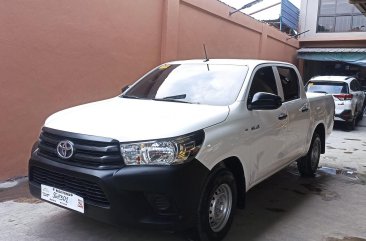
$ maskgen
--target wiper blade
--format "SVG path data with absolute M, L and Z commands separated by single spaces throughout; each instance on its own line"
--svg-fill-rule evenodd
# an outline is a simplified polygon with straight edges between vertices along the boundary
M 187 97 L 186 96 L 185 94 L 183 95 L 169 96 L 162 98 L 152 98 L 151 100 L 159 101 L 176 102 L 185 103 L 194 104 L 191 102 L 185 101 L 179 99 L 183 99 Z M 124 98 L 137 99 L 142 99 L 149 100 L 151 99 L 130 95 L 121 95 L 120 97 Z M 198 104 L 200 103 L 195 103 Z
M 125 95 L 121 95 L 122 98 L 126 98 L 135 99 L 139 99 L 141 98 L 137 96 Z
M 193 104 L 190 102 L 181 100 L 168 98 L 154 98 L 152 100 L 158 101 L 162 101 L 175 102 L 186 103 Z
M 190 102 L 181 100 L 181 99 L 185 99 L 186 98 L 186 94 L 182 94 L 178 95 L 168 96 L 161 98 L 153 98 L 153 100 L 160 101 L 166 101 L 175 102 L 188 103 L 192 103 Z
M 183 94 L 179 95 L 168 96 L 161 98 L 162 99 L 185 99 L 186 98 L 186 94 Z

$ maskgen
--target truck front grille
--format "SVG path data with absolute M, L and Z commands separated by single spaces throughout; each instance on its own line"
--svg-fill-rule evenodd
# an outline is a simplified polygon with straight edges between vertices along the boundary
M 85 203 L 97 206 L 104 207 L 109 207 L 110 203 L 102 190 L 97 184 L 89 181 L 74 177 L 58 173 L 41 168 L 36 167 L 32 167 L 30 173 L 30 182 L 40 185 L 42 184 L 61 189 L 75 194 L 79 196 L 84 198 Z
M 124 165 L 123 159 L 120 153 L 119 141 L 111 139 L 78 134 L 59 131 L 47 128 L 43 128 L 39 138 L 38 149 L 38 154 L 41 156 L 54 161 L 65 163 L 69 165 L 98 169 L 108 169 L 119 168 Z M 74 145 L 74 154 L 68 159 L 63 159 L 58 156 L 57 151 L 57 146 L 59 142 L 65 140 L 71 141 Z

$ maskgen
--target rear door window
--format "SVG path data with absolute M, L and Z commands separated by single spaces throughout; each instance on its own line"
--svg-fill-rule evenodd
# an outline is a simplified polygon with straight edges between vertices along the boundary
M 357 80 L 355 80 L 355 84 L 356 84 L 357 91 L 362 91 L 362 88 L 360 82 Z
M 350 84 L 350 89 L 353 91 L 357 91 L 357 89 L 356 85 L 355 80 L 352 80 Z
M 327 82 L 309 81 L 307 85 L 305 87 L 306 92 L 319 93 L 334 94 L 338 94 L 342 93 L 347 94 L 348 92 L 347 84 L 346 83 L 338 82 Z
M 350 86 L 352 91 L 360 91 L 361 89 L 361 87 L 359 83 L 355 78 L 354 81 L 353 79 Z
M 284 95 L 284 102 L 294 100 L 300 98 L 299 91 L 299 81 L 298 76 L 294 69 L 289 67 L 278 66 L 277 68 L 282 86 Z

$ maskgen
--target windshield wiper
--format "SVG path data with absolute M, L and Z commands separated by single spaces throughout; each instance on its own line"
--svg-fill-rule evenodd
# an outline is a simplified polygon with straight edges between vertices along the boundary
M 192 103 L 190 102 L 181 100 L 181 99 L 185 99 L 186 98 L 186 94 L 182 94 L 178 95 L 168 96 L 161 98 L 153 98 L 153 100 L 160 101 L 166 101 L 175 102 L 188 103 Z
M 187 101 L 181 100 L 179 99 L 183 99 L 186 98 L 186 94 L 181 94 L 183 95 L 166 96 L 168 97 L 158 98 L 152 98 L 151 100 L 159 101 L 176 102 L 185 103 L 194 104 L 192 103 Z M 139 96 L 127 95 L 121 95 L 122 98 L 139 99 L 144 99 L 148 100 L 147 98 L 137 97 Z
M 139 99 L 141 98 L 137 96 L 127 95 L 121 95 L 122 98 L 126 98 L 135 99 Z
M 179 95 L 168 96 L 161 98 L 162 99 L 185 99 L 186 98 L 186 94 L 183 94 Z
M 154 98 L 152 100 L 158 101 L 162 101 L 175 102 L 186 103 L 193 104 L 190 102 L 181 100 L 168 98 Z

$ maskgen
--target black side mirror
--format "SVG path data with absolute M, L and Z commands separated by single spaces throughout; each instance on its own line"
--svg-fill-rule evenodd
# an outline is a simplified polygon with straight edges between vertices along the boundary
M 251 110 L 271 110 L 278 109 L 282 104 L 282 100 L 280 96 L 269 93 L 263 92 L 259 92 L 255 94 L 252 99 L 252 102 L 248 104 L 248 109 Z
M 122 93 L 126 91 L 130 86 L 131 85 L 127 85 L 125 86 L 121 89 L 121 91 Z

